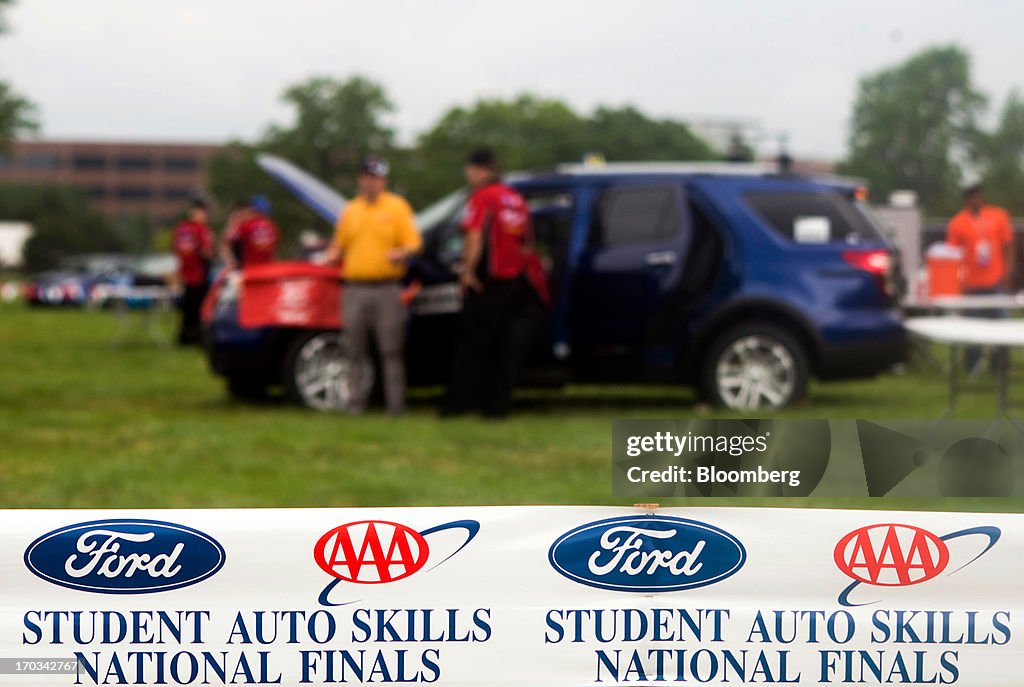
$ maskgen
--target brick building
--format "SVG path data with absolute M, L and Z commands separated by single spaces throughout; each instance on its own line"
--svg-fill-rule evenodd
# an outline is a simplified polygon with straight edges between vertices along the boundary
M 0 156 L 0 183 L 62 184 L 80 188 L 90 199 L 96 209 L 112 219 L 128 215 L 145 214 L 158 221 L 168 219 L 179 213 L 190 198 L 207 188 L 207 162 L 210 156 L 221 148 L 217 145 L 62 141 L 23 141 L 14 143 L 11 153 Z

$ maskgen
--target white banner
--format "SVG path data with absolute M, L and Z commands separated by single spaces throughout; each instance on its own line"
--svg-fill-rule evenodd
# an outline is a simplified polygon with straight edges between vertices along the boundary
M 471 507 L 463 508 L 120 511 L 0 511 L 0 596 L 0 685 L 128 684 L 414 684 L 556 687 L 580 685 L 905 684 L 1021 685 L 1024 671 L 1024 515 L 779 509 L 662 509 L 651 515 L 629 508 L 539 507 Z

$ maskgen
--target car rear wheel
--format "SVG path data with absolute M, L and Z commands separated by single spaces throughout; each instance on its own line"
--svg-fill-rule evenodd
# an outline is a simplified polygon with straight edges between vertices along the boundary
M 802 398 L 807 388 L 809 373 L 806 351 L 798 339 L 785 329 L 769 323 L 752 323 L 730 329 L 714 341 L 703 364 L 703 388 L 715 403 L 735 410 L 781 409 Z
M 344 338 L 339 331 L 326 332 L 312 332 L 299 336 L 291 343 L 285 358 L 283 376 L 289 396 L 295 403 L 321 411 L 337 411 L 346 409 L 350 405 L 354 384 L 361 384 L 366 392 L 373 383 L 374 375 L 372 363 L 368 364 L 361 372 L 357 373 L 346 351 Z

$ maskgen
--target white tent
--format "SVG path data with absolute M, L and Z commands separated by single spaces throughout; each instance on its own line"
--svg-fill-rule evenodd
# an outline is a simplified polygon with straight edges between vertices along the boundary
M 26 222 L 14 221 L 0 221 L 0 267 L 11 268 L 21 267 L 23 263 L 23 249 L 26 242 L 32 235 L 33 231 L 32 225 Z

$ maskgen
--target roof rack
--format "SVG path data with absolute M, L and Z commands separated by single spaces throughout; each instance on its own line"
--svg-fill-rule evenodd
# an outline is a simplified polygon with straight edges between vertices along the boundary
M 775 163 L 685 162 L 607 162 L 602 164 L 592 165 L 580 163 L 569 163 L 556 165 L 555 172 L 568 175 L 637 174 L 703 174 L 749 176 L 755 176 L 779 173 L 778 167 Z

